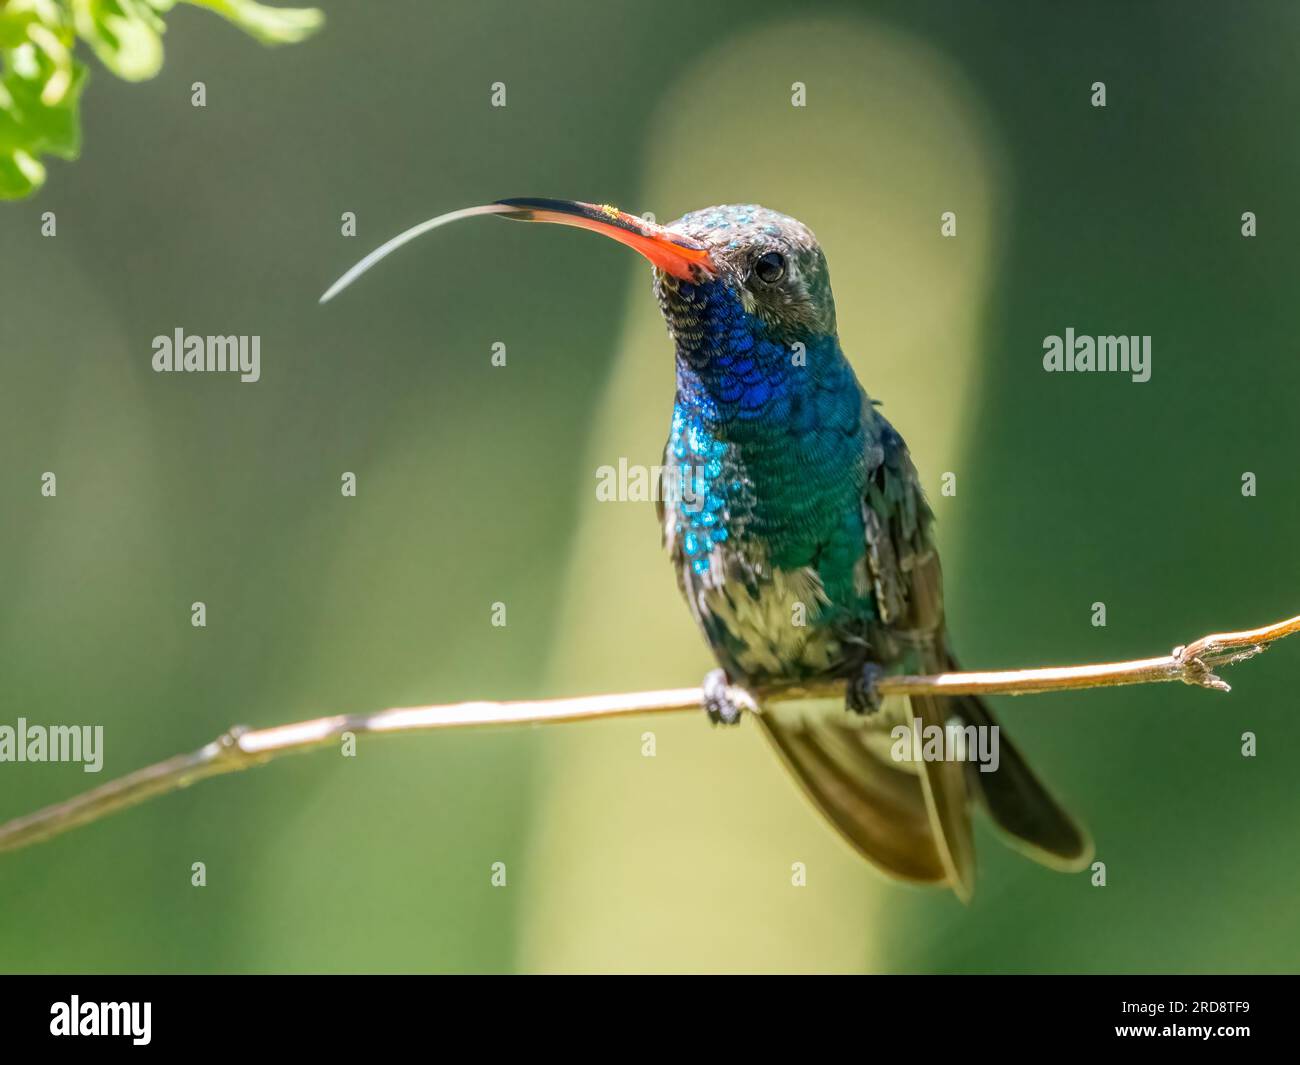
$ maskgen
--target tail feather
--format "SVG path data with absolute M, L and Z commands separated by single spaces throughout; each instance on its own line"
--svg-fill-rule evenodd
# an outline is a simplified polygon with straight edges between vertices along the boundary
M 1060 805 L 1039 780 L 1017 749 L 1000 730 L 998 769 L 985 774 L 972 762 L 965 763 L 971 793 L 979 799 L 993 821 L 1009 838 L 1008 842 L 1041 864 L 1065 871 L 1077 871 L 1087 866 L 1093 857 L 1093 845 L 1088 833 Z M 974 695 L 956 698 L 956 711 L 967 723 L 987 727 L 995 725 L 996 720 L 984 702 Z
M 1010 844 L 1027 856 L 1056 870 L 1076 871 L 1087 866 L 1094 854 L 1090 837 L 1044 787 L 1015 746 L 998 731 L 998 769 L 983 773 L 975 762 L 934 760 L 903 768 L 891 761 L 879 734 L 881 722 L 853 717 L 801 713 L 794 704 L 765 708 L 756 719 L 813 803 L 861 855 L 887 874 L 914 882 L 946 884 L 965 902 L 973 893 L 976 866 L 969 811 L 972 801 L 983 807 Z M 990 727 L 997 723 L 987 706 L 975 696 L 939 698 L 911 697 L 911 713 L 925 725 L 940 724 L 955 716 L 967 724 Z
M 905 880 L 938 884 L 948 880 L 948 871 L 936 845 L 920 777 L 881 761 L 865 745 L 863 731 L 847 723 L 808 721 L 799 716 L 766 711 L 755 717 L 813 803 L 861 855 L 887 873 Z
M 976 861 L 970 816 L 966 763 L 940 759 L 920 761 L 920 778 L 933 836 L 946 870 L 949 885 L 963 901 L 969 901 L 974 891 Z M 911 697 L 911 711 L 921 722 L 923 733 L 932 725 L 944 729 L 948 713 L 947 700 L 930 697 Z

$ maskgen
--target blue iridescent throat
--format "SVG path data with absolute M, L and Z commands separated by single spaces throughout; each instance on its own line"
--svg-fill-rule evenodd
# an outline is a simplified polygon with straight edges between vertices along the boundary
M 714 548 L 728 539 L 729 531 L 722 521 L 729 491 L 736 494 L 744 488 L 740 482 L 727 483 L 722 459 L 727 446 L 704 429 L 696 412 L 686 409 L 680 400 L 674 406 L 668 450 L 670 465 L 675 467 L 677 476 L 675 498 L 676 534 L 694 573 L 702 574 L 709 569 L 708 557 Z
M 746 311 L 732 289 L 721 281 L 698 285 L 682 284 L 664 296 L 677 345 L 677 394 L 668 449 L 682 491 L 675 502 L 676 534 L 694 573 L 706 573 L 713 549 L 734 536 L 760 543 L 773 563 L 805 564 L 807 521 L 791 521 L 813 499 L 829 500 L 852 487 L 848 482 L 862 455 L 860 428 L 861 393 L 834 336 L 775 337 L 767 323 Z M 855 513 L 856 507 L 826 509 L 825 513 Z

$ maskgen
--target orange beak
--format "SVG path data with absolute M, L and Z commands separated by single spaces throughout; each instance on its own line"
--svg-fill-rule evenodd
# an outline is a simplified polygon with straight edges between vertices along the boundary
M 566 200 L 519 198 L 458 210 L 426 220 L 398 234 L 356 263 L 319 298 L 325 303 L 382 259 L 426 232 L 465 218 L 488 214 L 519 220 L 557 223 L 590 230 L 612 238 L 638 251 L 659 269 L 684 281 L 697 281 L 714 273 L 714 265 L 706 246 L 613 207 Z
M 497 201 L 501 216 L 517 220 L 547 222 L 577 227 L 605 235 L 637 251 L 659 269 L 684 281 L 697 281 L 713 272 L 713 263 L 707 248 L 698 242 L 611 206 L 591 204 L 579 201 L 533 198 L 516 198 Z

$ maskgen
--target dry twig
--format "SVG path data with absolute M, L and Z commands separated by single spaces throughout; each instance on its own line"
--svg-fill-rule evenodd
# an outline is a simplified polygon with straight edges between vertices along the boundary
M 382 710 L 376 713 L 332 716 L 256 730 L 236 727 L 193 753 L 179 755 L 119 778 L 74 797 L 0 825 L 0 851 L 19 849 L 204 779 L 260 765 L 284 755 L 337 746 L 344 734 L 387 734 L 472 726 L 557 723 L 655 713 L 698 711 L 703 698 L 700 688 L 666 690 L 512 702 L 475 702 Z M 1300 630 L 1300 616 L 1252 630 L 1209 635 L 1157 658 L 1076 666 L 883 678 L 878 687 L 882 695 L 1025 694 L 1171 681 L 1227 692 L 1230 688 L 1213 670 L 1258 655 L 1272 642 Z M 842 683 L 827 682 L 814 688 L 751 693 L 735 690 L 738 700 L 753 712 L 758 703 L 841 693 Z

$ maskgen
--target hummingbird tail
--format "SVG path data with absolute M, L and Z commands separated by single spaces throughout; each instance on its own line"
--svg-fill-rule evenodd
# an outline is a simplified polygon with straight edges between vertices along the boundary
M 871 748 L 864 730 L 848 720 L 812 719 L 774 707 L 754 716 L 813 804 L 863 857 L 888 875 L 913 882 L 946 883 L 950 874 L 935 840 L 921 777 L 882 760 Z
M 982 806 L 1010 845 L 1044 866 L 1063 871 L 1078 871 L 1090 863 L 1094 849 L 1087 833 L 1047 791 L 1016 748 L 999 728 L 997 770 L 982 773 L 977 762 L 937 760 L 904 769 L 891 759 L 889 735 L 869 718 L 804 711 L 797 702 L 764 707 L 756 719 L 811 801 L 855 850 L 884 873 L 908 881 L 946 885 L 967 902 L 974 891 L 975 865 L 969 806 Z M 992 727 L 997 722 L 984 702 L 973 695 L 941 698 L 911 697 L 910 712 L 927 728 L 956 716 L 969 725 Z
M 984 772 L 973 762 L 965 763 L 970 794 L 977 798 L 1012 846 L 1039 863 L 1058 870 L 1073 872 L 1086 867 L 1093 857 L 1093 844 L 1087 831 L 1067 813 L 1039 780 L 1017 749 L 1000 729 L 998 768 L 991 772 Z M 954 698 L 958 715 L 968 724 L 989 727 L 996 725 L 996 720 L 986 704 L 975 695 Z

